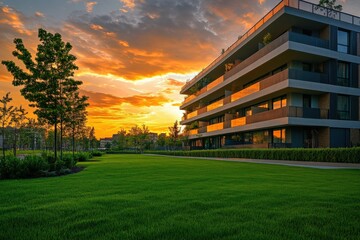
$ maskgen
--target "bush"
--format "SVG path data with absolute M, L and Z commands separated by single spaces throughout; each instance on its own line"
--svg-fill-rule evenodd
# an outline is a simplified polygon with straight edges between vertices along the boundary
M 101 156 L 104 154 L 102 152 L 98 151 L 93 151 L 91 152 L 92 156 L 96 157 L 94 156 Z
M 91 156 L 90 153 L 86 152 L 78 152 L 76 153 L 75 154 L 75 160 L 78 162 L 84 162 L 89 160 L 90 158 L 91 160 Z
M 0 163 L 0 177 L 4 179 L 8 179 L 19 178 L 23 175 L 22 174 L 21 160 L 13 156 L 5 156 L 5 158 L 1 158 Z
M 291 149 L 228 149 L 206 150 L 180 151 L 148 151 L 145 153 L 155 154 L 179 156 L 206 157 L 236 158 L 264 159 L 273 160 L 281 160 L 304 161 L 327 162 L 357 163 L 360 163 L 360 147 L 356 147 L 352 148 L 340 148 L 306 149 L 295 148 Z
M 55 163 L 57 159 L 55 159 L 55 157 L 54 153 L 50 152 L 42 152 L 41 157 L 42 155 L 42 157 L 49 165 L 49 171 L 54 171 L 55 169 Z M 58 159 L 58 156 L 57 157 Z
M 54 164 L 54 169 L 56 172 L 60 172 L 61 170 L 66 168 L 65 163 L 63 160 L 57 159 Z
M 21 178 L 37 177 L 46 176 L 55 176 L 67 174 L 71 173 L 77 162 L 77 159 L 81 161 L 85 161 L 91 158 L 89 153 L 76 153 L 74 160 L 72 153 L 63 153 L 63 158 L 61 161 L 59 157 L 55 158 L 54 153 L 50 152 L 43 152 L 41 156 L 37 155 L 26 155 L 23 160 L 10 155 L 5 157 L 5 159 L 0 158 L 0 178 L 8 179 Z
M 64 166 L 69 169 L 73 168 L 75 166 L 77 162 L 74 155 L 74 158 L 72 154 L 73 153 L 65 153 L 64 152 L 63 157 Z
M 43 173 L 49 169 L 49 165 L 47 161 L 43 158 L 41 156 L 33 155 L 27 155 L 22 161 L 21 159 L 22 171 L 22 175 L 19 177 L 39 177 L 45 174 Z

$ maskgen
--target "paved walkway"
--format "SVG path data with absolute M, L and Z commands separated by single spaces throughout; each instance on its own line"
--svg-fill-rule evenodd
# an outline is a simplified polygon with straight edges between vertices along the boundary
M 299 161 L 277 160 L 255 159 L 230 158 L 217 158 L 201 157 L 197 157 L 175 156 L 163 155 L 151 154 L 144 154 L 147 155 L 168 157 L 181 158 L 199 159 L 206 160 L 223 161 L 236 162 L 242 162 L 253 163 L 264 164 L 283 165 L 288 166 L 303 167 L 321 169 L 360 169 L 360 164 L 354 163 L 341 163 L 323 162 L 319 162 Z

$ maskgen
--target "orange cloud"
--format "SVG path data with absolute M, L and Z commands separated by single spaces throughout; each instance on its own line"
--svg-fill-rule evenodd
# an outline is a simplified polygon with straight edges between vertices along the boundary
M 0 8 L 0 25 L 4 24 L 7 25 L 11 26 L 14 29 L 19 33 L 21 34 L 30 35 L 32 34 L 32 32 L 26 29 L 20 17 L 20 15 L 11 8 L 9 7 L 3 6 L 1 7 Z
M 135 7 L 135 0 L 121 0 L 119 1 L 123 3 L 125 7 L 132 9 Z
M 96 30 L 101 30 L 104 28 L 100 26 L 101 25 L 91 24 L 90 27 L 91 29 Z
M 36 11 L 38 12 L 35 12 L 35 16 L 38 17 L 42 18 L 45 17 L 44 13 L 40 12 Z
M 121 105 L 125 103 L 130 104 L 137 107 L 141 107 L 160 106 L 171 101 L 172 100 L 168 99 L 162 95 L 136 95 L 128 97 L 118 97 L 108 94 L 84 90 L 80 90 L 81 94 L 85 95 L 89 97 L 89 102 L 91 107 L 108 107 Z
M 184 84 L 185 83 L 174 79 L 168 79 L 167 81 L 169 85 L 180 87 L 182 87 Z
M 86 8 L 87 12 L 91 13 L 92 11 L 93 13 L 93 9 L 96 4 L 97 6 L 97 2 L 87 2 L 86 4 Z
M 121 46 L 128 47 L 129 47 L 129 43 L 125 41 L 121 40 L 118 41 L 118 42 Z

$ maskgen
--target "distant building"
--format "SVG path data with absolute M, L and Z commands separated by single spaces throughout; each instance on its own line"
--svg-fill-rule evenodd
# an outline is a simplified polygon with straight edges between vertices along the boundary
M 108 146 L 111 146 L 112 142 L 113 139 L 111 138 L 100 138 L 100 148 L 103 149 L 108 148 Z
M 301 0 L 283 0 L 209 65 L 181 89 L 181 94 L 187 95 L 180 109 L 187 111 L 180 123 L 189 127 L 189 140 L 192 149 L 231 147 L 258 147 L 262 148 L 281 147 L 346 147 L 360 144 L 359 98 L 360 94 L 360 76 L 359 72 L 360 56 L 360 17 L 332 10 Z

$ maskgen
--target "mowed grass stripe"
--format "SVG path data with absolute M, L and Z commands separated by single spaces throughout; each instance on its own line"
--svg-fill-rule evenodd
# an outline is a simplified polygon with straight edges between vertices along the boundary
M 79 173 L 62 177 L 19 180 L 0 180 L 0 239 L 241 239 L 359 239 L 360 233 L 360 170 L 330 170 L 245 163 L 225 162 L 138 155 L 106 155 L 84 164 L 87 168 Z

